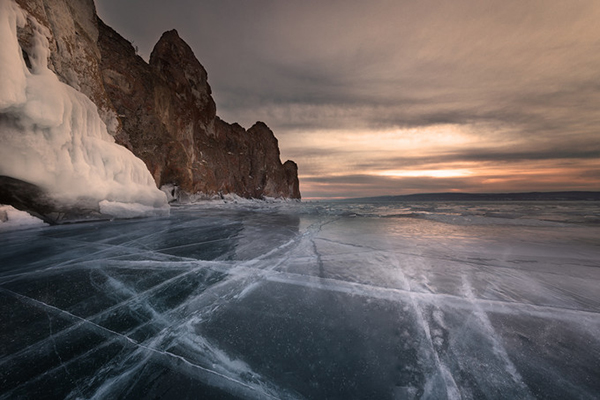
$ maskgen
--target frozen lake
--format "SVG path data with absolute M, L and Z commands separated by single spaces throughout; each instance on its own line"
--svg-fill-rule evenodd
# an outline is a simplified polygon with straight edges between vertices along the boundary
M 171 217 L 77 224 L 0 233 L 0 399 L 248 399 L 595 399 L 600 398 L 600 204 L 589 202 L 487 203 L 375 203 L 207 204 L 172 208 Z

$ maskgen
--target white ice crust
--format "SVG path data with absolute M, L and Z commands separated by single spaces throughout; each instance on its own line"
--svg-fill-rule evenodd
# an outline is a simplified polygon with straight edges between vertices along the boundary
M 79 201 L 108 202 L 111 206 L 102 208 L 110 209 L 115 217 L 133 217 L 136 209 L 143 215 L 168 215 L 169 208 L 165 194 L 158 189 L 145 164 L 125 148 L 115 143 L 99 116 L 95 104 L 87 97 L 73 88 L 59 81 L 57 77 L 47 66 L 50 32 L 31 16 L 25 14 L 13 0 L 0 0 L 0 128 L 0 174 L 35 184 L 48 190 L 56 200 L 69 204 L 75 204 Z M 33 45 L 28 51 L 31 69 L 25 63 L 17 37 L 17 27 L 24 27 L 28 22 L 34 29 Z
M 11 206 L 4 205 L 0 205 L 0 231 L 14 230 L 44 226 L 48 225 L 41 220 L 28 214 L 28 213 L 18 210 Z

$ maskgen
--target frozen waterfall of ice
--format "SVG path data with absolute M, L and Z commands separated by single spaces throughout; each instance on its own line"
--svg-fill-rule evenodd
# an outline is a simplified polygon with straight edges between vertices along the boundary
M 145 164 L 125 148 L 115 143 L 98 114 L 96 106 L 86 96 L 58 80 L 57 76 L 46 66 L 49 54 L 48 39 L 51 33 L 31 16 L 27 16 L 13 0 L 0 0 L 0 114 L 0 174 L 35 184 L 49 191 L 53 198 L 65 204 L 76 204 L 81 200 L 98 202 L 101 212 L 109 212 L 114 216 L 164 215 L 169 212 L 166 196 L 157 187 Z M 17 28 L 31 23 L 35 31 L 32 48 L 28 49 L 31 69 L 25 63 L 17 37 Z

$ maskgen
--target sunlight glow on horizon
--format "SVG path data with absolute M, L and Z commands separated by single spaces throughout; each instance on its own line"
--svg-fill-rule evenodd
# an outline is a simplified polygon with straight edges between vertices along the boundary
M 442 169 L 438 170 L 392 170 L 382 171 L 375 174 L 376 175 L 384 176 L 389 177 L 421 177 L 444 178 L 449 178 L 470 176 L 474 174 L 473 171 L 464 169 Z
M 534 151 L 523 136 L 508 127 L 484 125 L 446 125 L 432 127 L 385 130 L 314 130 L 303 133 L 303 143 L 289 154 L 288 158 L 299 160 L 299 177 L 303 198 L 307 200 L 317 200 L 454 191 L 475 192 L 513 192 L 536 191 L 589 190 L 598 179 L 594 173 L 600 169 L 600 160 L 592 158 L 572 160 L 568 157 L 552 159 L 529 157 Z M 303 154 L 303 150 L 320 141 L 320 146 L 317 150 Z M 496 139 L 490 140 L 491 132 Z

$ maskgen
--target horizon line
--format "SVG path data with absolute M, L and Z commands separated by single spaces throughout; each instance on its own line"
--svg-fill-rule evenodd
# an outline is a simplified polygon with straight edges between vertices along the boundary
M 445 195 L 454 196 L 461 195 L 484 196 L 497 196 L 520 195 L 542 195 L 577 194 L 589 194 L 599 196 L 600 201 L 600 190 L 555 190 L 553 191 L 520 191 L 498 192 L 465 192 L 461 191 L 429 192 L 422 192 L 406 194 L 395 194 L 379 195 L 355 197 L 331 196 L 333 197 L 303 197 L 302 200 L 313 201 L 326 201 L 355 200 L 380 198 L 407 197 Z

